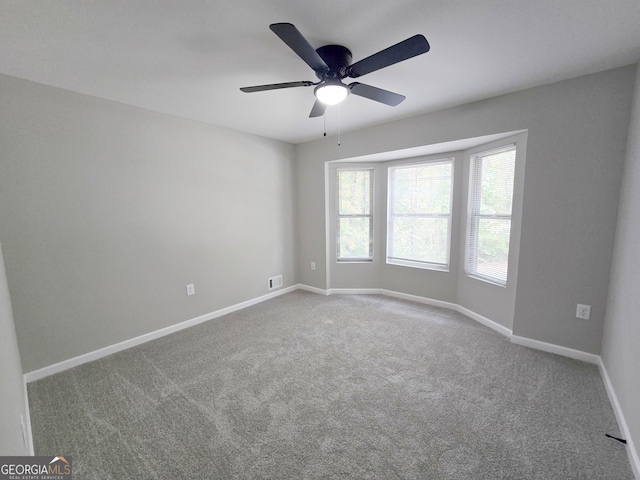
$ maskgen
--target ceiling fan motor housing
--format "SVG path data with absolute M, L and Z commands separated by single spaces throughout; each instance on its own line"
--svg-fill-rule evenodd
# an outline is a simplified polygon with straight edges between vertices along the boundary
M 352 58 L 352 54 L 350 50 L 343 46 L 339 45 L 326 45 L 315 50 L 324 61 L 329 68 L 329 72 L 315 71 L 319 79 L 323 80 L 328 77 L 343 78 L 346 74 L 347 67 L 351 64 Z

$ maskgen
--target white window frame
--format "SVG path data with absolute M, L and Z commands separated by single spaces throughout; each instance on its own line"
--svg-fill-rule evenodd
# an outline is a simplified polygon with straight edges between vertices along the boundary
M 339 263 L 366 263 L 373 262 L 374 258 L 374 202 L 375 198 L 374 193 L 375 169 L 372 167 L 337 167 L 335 176 L 336 184 L 335 194 L 336 202 L 335 212 L 336 212 L 335 230 L 336 260 Z M 369 214 L 340 214 L 340 185 L 339 176 L 342 171 L 366 171 L 370 173 L 369 210 Z M 340 220 L 343 218 L 369 218 L 369 253 L 368 257 L 340 257 Z
M 386 264 L 446 272 L 449 272 L 450 268 L 453 203 L 455 175 L 455 157 L 449 157 L 431 160 L 412 162 L 395 163 L 387 166 L 387 210 L 386 233 Z M 392 235 L 393 233 L 393 220 L 394 216 L 393 207 L 393 192 L 392 183 L 394 180 L 393 169 L 417 167 L 427 165 L 436 165 L 439 164 L 449 164 L 451 167 L 451 177 L 449 197 L 449 214 L 444 214 L 428 213 L 415 215 L 425 218 L 447 218 L 447 238 L 446 259 L 445 263 L 428 262 L 411 259 L 404 259 L 391 256 L 393 245 Z
M 478 234 L 477 230 L 480 219 L 494 219 L 509 220 L 510 228 L 508 258 L 510 263 L 514 237 L 513 232 L 514 221 L 513 217 L 517 183 L 516 169 L 518 164 L 518 150 L 516 142 L 511 142 L 503 145 L 474 153 L 470 155 L 469 176 L 469 190 L 467 214 L 467 222 L 465 246 L 464 272 L 466 276 L 495 285 L 502 287 L 506 287 L 509 280 L 509 268 L 508 266 L 505 279 L 477 272 L 477 244 Z M 516 156 L 514 163 L 514 184 L 511 203 L 511 214 L 481 214 L 479 210 L 481 195 L 479 191 L 481 187 L 481 176 L 477 173 L 482 158 L 504 152 L 513 150 Z

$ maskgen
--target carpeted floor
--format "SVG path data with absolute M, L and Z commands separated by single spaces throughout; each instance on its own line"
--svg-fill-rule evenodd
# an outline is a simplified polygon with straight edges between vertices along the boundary
M 72 455 L 75 479 L 347 479 L 633 479 L 624 445 L 604 435 L 620 435 L 597 366 L 511 344 L 506 338 L 456 312 L 380 296 L 356 295 L 324 296 L 297 291 L 30 384 L 28 389 L 36 455 Z

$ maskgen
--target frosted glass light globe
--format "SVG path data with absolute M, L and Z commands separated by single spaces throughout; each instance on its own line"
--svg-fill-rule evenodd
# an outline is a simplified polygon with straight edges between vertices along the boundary
M 340 103 L 345 100 L 349 92 L 348 88 L 344 85 L 340 84 L 326 84 L 320 86 L 316 88 L 315 93 L 316 96 L 319 101 L 327 105 L 335 105 Z

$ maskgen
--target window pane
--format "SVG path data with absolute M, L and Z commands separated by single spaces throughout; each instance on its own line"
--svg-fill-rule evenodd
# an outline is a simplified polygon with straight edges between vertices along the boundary
M 361 169 L 337 169 L 337 176 L 337 215 L 337 260 L 348 260 L 350 259 L 371 261 L 373 256 L 372 237 L 372 219 L 373 169 L 369 168 Z
M 338 202 L 338 213 L 341 215 L 348 215 L 353 214 L 362 215 L 366 215 L 370 214 L 371 188 L 371 170 L 338 170 L 338 189 L 339 193 Z
M 448 214 L 450 209 L 451 181 L 451 163 L 440 163 L 431 165 L 423 165 L 412 167 L 394 167 L 394 182 L 393 201 L 395 214 L 415 213 L 430 214 Z
M 396 264 L 440 269 L 448 267 L 449 247 L 449 234 L 453 164 L 452 159 L 427 163 L 389 167 L 389 203 L 387 241 L 387 262 Z
M 512 208 L 515 162 L 515 149 L 509 150 L 481 157 L 481 193 L 479 213 L 485 215 L 510 215 Z
M 516 145 L 510 145 L 502 148 L 478 154 L 472 158 L 472 164 L 470 192 L 469 227 L 467 242 L 467 252 L 465 264 L 465 272 L 470 275 L 476 275 L 504 286 L 507 280 L 512 206 L 513 198 L 516 151 Z
M 392 236 L 392 258 L 442 264 L 446 265 L 447 259 L 449 218 L 427 218 L 405 217 L 395 217 L 393 221 L 391 236 Z
M 339 233 L 338 246 L 339 244 L 338 258 L 370 258 L 370 219 L 366 217 L 344 217 L 339 219 Z
M 503 281 L 507 279 L 511 219 L 494 219 L 478 218 L 477 257 L 477 264 L 476 273 Z

